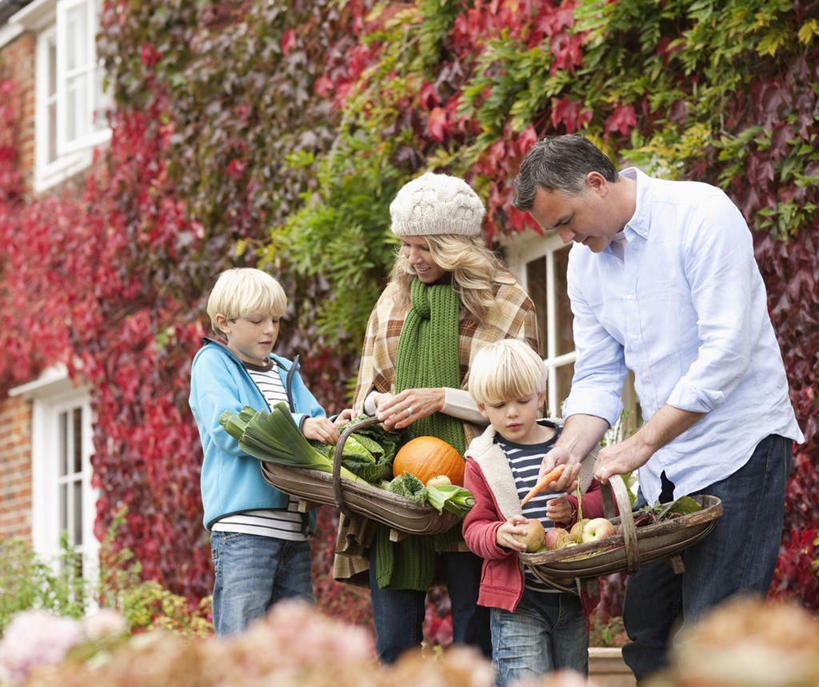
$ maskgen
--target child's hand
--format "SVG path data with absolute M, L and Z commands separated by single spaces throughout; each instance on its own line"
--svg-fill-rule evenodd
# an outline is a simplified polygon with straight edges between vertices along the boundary
M 501 525 L 496 532 L 496 542 L 499 546 L 517 551 L 526 552 L 526 545 L 519 540 L 514 538 L 512 535 L 524 535 L 528 532 L 522 525 L 528 519 L 522 516 L 514 516 Z
M 336 427 L 340 427 L 344 425 L 349 423 L 354 417 L 353 410 L 348 408 L 343 410 L 337 415 L 333 421 L 333 423 Z
M 325 417 L 318 417 L 316 418 L 307 418 L 302 425 L 302 432 L 305 438 L 317 440 L 323 443 L 330 444 L 334 444 L 338 441 L 340 434 L 335 424 Z
M 551 498 L 547 503 L 546 512 L 548 519 L 555 523 L 568 524 L 571 520 L 574 514 L 574 510 L 568 500 L 565 496 Z

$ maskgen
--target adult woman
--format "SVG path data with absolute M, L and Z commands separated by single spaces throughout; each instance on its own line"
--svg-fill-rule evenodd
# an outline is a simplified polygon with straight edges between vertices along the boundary
M 471 358 L 483 345 L 502 338 L 520 338 L 537 348 L 535 307 L 525 292 L 479 237 L 485 211 L 481 200 L 463 180 L 442 174 L 427 173 L 402 187 L 390 207 L 392 231 L 402 239 L 390 280 L 369 318 L 353 407 L 354 411 L 375 414 L 389 428 L 406 429 L 409 436 L 433 435 L 450 442 L 461 454 L 485 421 L 467 394 L 468 369 Z M 383 661 L 392 662 L 405 650 L 421 643 L 425 593 L 431 583 L 437 561 L 443 562 L 451 601 L 454 642 L 477 645 L 488 657 L 491 653 L 487 609 L 476 606 L 481 563 L 463 544 L 459 526 L 441 536 L 407 537 L 397 544 L 389 542 L 385 528 L 378 528 L 369 551 L 369 576 L 378 654 Z

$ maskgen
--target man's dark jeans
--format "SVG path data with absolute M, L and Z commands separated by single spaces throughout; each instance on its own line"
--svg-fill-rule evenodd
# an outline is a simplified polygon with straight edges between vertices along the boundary
M 777 559 L 783 524 L 785 483 L 789 471 L 793 440 L 771 434 L 758 444 L 748 462 L 732 475 L 697 492 L 718 497 L 722 500 L 723 513 L 712 532 L 700 542 L 682 553 L 686 572 L 676 576 L 663 560 L 644 565 L 628 579 L 624 610 L 625 627 L 632 642 L 623 647 L 623 657 L 639 681 L 665 667 L 672 634 L 679 626 L 692 623 L 705 611 L 738 592 L 767 594 Z
M 369 577 L 373 616 L 376 635 L 376 649 L 380 659 L 386 663 L 393 663 L 404 651 L 419 646 L 423 638 L 423 628 L 426 591 L 379 589 L 375 574 L 374 546 L 370 552 L 370 568 Z M 477 606 L 482 560 L 470 552 L 441 553 L 444 561 L 448 592 L 450 596 L 454 643 L 476 646 L 487 658 L 491 657 L 491 640 L 488 607 Z

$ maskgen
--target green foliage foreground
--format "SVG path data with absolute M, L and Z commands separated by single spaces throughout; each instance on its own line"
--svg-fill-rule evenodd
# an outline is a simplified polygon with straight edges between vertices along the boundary
M 126 620 L 128 633 L 159 629 L 169 630 L 188 636 L 205 636 L 213 633 L 209 618 L 210 598 L 206 597 L 198 605 L 165 589 L 157 581 L 141 579 L 141 567 L 128 549 L 114 551 L 114 539 L 117 529 L 124 523 L 124 509 L 115 518 L 113 527 L 102 542 L 98 575 L 83 573 L 81 555 L 70 547 L 64 536 L 58 560 L 51 562 L 43 561 L 20 539 L 0 539 L 0 636 L 15 614 L 31 609 L 43 610 L 64 617 L 78 619 L 89 613 L 93 602 L 97 607 L 118 610 Z

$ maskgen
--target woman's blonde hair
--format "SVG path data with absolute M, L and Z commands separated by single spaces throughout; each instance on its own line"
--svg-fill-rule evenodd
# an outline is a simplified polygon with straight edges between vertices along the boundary
M 436 265 L 450 274 L 453 287 L 459 295 L 463 307 L 474 320 L 478 321 L 485 315 L 494 302 L 493 283 L 499 276 L 514 278 L 500 260 L 484 243 L 481 237 L 450 234 L 422 236 L 427 242 L 431 256 Z M 389 282 L 398 288 L 398 298 L 400 302 L 408 305 L 410 301 L 410 286 L 416 275 L 399 246 Z
M 481 348 L 470 363 L 469 393 L 476 403 L 485 406 L 527 397 L 534 393 L 542 393 L 546 391 L 547 379 L 547 368 L 537 352 L 522 340 L 514 339 L 503 339 Z
M 213 330 L 219 332 L 214 321 L 217 315 L 221 314 L 229 321 L 254 313 L 262 313 L 278 318 L 283 316 L 287 307 L 287 300 L 285 292 L 277 280 L 264 271 L 253 268 L 230 268 L 220 274 L 208 298 L 207 311 Z

